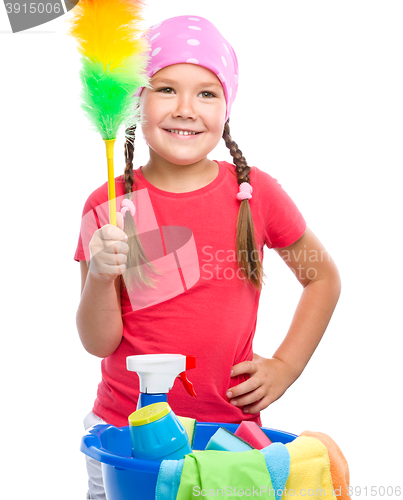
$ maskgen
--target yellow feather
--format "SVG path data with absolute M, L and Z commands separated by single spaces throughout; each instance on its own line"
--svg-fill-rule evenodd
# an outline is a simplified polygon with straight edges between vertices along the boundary
M 78 50 L 86 57 L 94 61 L 103 63 L 104 72 L 108 66 L 110 70 L 122 65 L 128 57 L 139 55 L 147 50 L 145 39 L 139 36 L 143 31 L 140 26 L 142 2 L 131 0 L 80 0 L 74 9 L 74 16 L 70 33 L 78 42 Z

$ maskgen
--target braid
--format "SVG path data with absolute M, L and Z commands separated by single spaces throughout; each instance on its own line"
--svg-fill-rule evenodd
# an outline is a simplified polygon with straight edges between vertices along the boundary
M 154 288 L 156 287 L 155 281 L 145 272 L 143 264 L 145 264 L 150 270 L 156 274 L 160 274 L 150 262 L 147 257 L 143 248 L 133 217 L 129 211 L 125 213 L 124 224 L 124 232 L 128 235 L 129 251 L 126 265 L 126 269 L 123 274 L 123 281 L 127 289 L 131 289 L 133 285 L 139 283 Z M 124 172 L 126 198 L 132 200 L 133 196 L 133 185 L 135 184 L 133 174 L 134 141 L 135 137 L 136 126 L 126 129 L 125 156 L 125 160 L 126 164 Z
M 126 164 L 124 172 L 125 186 L 125 190 L 126 194 L 133 193 L 133 167 L 134 147 L 134 143 L 136 128 L 135 124 L 133 127 L 126 129 L 125 155 L 125 164 Z M 132 194 L 130 198 L 132 198 Z
M 226 145 L 229 150 L 232 157 L 233 157 L 236 168 L 237 176 L 238 180 L 238 184 L 245 182 L 249 183 L 249 175 L 251 168 L 247 164 L 247 162 L 243 155 L 241 150 L 239 150 L 238 145 L 232 139 L 230 134 L 229 117 L 225 124 L 223 136 Z
M 259 291 L 262 286 L 264 273 L 262 264 L 259 258 L 259 254 L 256 248 L 253 219 L 250 207 L 249 200 L 245 200 L 240 201 L 240 206 L 238 214 L 236 230 L 236 251 L 238 264 L 242 270 L 246 280 L 253 284 Z M 232 139 L 230 133 L 229 118 L 224 127 L 223 138 L 235 164 L 238 186 L 243 182 L 250 183 L 249 173 L 251 169 L 238 146 Z

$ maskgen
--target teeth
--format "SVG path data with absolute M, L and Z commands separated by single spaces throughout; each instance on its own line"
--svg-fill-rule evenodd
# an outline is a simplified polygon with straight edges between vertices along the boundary
M 175 133 L 181 135 L 196 135 L 197 133 L 198 132 L 187 131 L 171 129 L 169 130 L 171 133 Z

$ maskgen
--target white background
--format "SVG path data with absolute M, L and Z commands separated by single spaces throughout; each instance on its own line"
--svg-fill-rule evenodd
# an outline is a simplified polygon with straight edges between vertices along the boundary
M 305 429 L 327 433 L 336 441 L 350 463 L 351 484 L 364 490 L 376 486 L 402 486 L 401 426 L 402 416 L 401 230 L 403 102 L 403 5 L 401 1 L 316 0 L 258 1 L 220 0 L 148 0 L 145 27 L 174 15 L 200 15 L 211 20 L 234 46 L 240 63 L 240 87 L 231 115 L 231 132 L 251 166 L 255 165 L 277 178 L 302 211 L 309 225 L 335 259 L 342 277 L 343 291 L 330 326 L 304 373 L 282 398 L 262 413 L 263 425 L 299 434 Z M 1 101 L 1 175 L 2 351 L 1 362 L 2 408 L 1 412 L 3 471 L 1 498 L 25 498 L 34 493 L 43 500 L 85 499 L 86 485 L 85 457 L 79 451 L 83 418 L 92 406 L 100 376 L 100 360 L 87 354 L 80 344 L 74 321 L 80 295 L 79 264 L 73 260 L 83 205 L 89 193 L 107 180 L 104 144 L 91 129 L 79 106 L 79 57 L 74 40 L 66 36 L 66 16 L 25 32 L 12 34 L 4 7 L 0 5 Z M 262 292 L 254 352 L 270 357 L 285 335 L 301 291 L 299 284 L 274 251 L 265 252 L 266 289 Z M 119 137 L 115 150 L 115 176 L 124 171 L 123 139 Z M 147 160 L 144 140 L 138 136 L 135 160 L 137 167 Z M 209 158 L 232 161 L 223 142 Z

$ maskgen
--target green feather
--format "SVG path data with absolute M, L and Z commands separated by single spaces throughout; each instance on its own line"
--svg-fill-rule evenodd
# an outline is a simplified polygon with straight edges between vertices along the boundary
M 138 106 L 139 98 L 134 96 L 139 87 L 145 87 L 149 86 L 148 79 L 143 72 L 146 61 L 135 56 L 127 58 L 121 66 L 110 70 L 108 65 L 104 70 L 102 62 L 97 62 L 82 55 L 80 75 L 82 83 L 81 106 L 96 131 L 100 133 L 103 139 L 115 139 L 122 123 L 126 128 L 137 124 L 139 112 Z

